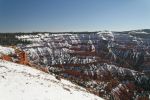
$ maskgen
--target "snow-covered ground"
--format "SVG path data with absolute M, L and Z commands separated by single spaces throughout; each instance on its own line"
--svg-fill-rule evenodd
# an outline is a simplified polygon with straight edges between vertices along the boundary
M 103 99 L 99 97 L 87 92 L 85 89 L 78 86 L 64 79 L 58 80 L 53 76 L 38 70 L 34 69 L 30 67 L 13 63 L 1 60 L 0 61 L 0 100 L 103 100 Z
M 15 52 L 15 50 L 13 48 L 0 46 L 0 56 L 4 54 L 5 55 L 14 54 Z

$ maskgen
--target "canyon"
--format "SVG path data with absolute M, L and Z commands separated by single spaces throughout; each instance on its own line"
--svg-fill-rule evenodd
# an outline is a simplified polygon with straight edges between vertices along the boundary
M 150 33 L 146 32 L 143 30 L 135 30 L 133 31 L 120 32 L 104 31 L 86 33 L 47 33 L 49 32 L 44 33 L 30 34 L 16 35 L 16 38 L 23 41 L 30 41 L 30 44 L 19 44 L 15 46 L 9 47 L 14 49 L 13 53 L 9 54 L 2 54 L 1 59 L 14 62 L 36 68 L 50 74 L 54 74 L 58 80 L 59 79 L 64 78 L 70 81 L 83 87 L 90 92 L 101 97 L 105 99 L 124 100 L 130 100 L 134 99 L 141 100 L 148 100 L 150 92 L 150 73 L 149 75 L 150 67 L 150 38 L 149 40 Z

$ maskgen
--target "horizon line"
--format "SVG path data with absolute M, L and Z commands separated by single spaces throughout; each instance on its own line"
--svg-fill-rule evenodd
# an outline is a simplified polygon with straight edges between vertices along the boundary
M 150 29 L 150 28 L 143 28 L 141 29 L 126 30 L 122 30 L 118 31 L 114 30 L 106 30 L 108 29 L 104 30 L 100 30 L 90 31 L 25 31 L 27 32 L 23 31 L 17 31 L 13 32 L 15 31 L 9 32 L 0 32 L 1 33 L 41 33 L 39 32 L 44 33 L 44 32 L 47 33 L 62 33 L 60 32 L 64 33 L 67 32 L 65 33 L 76 32 L 95 32 L 106 31 L 119 32 L 131 31 L 138 30 Z

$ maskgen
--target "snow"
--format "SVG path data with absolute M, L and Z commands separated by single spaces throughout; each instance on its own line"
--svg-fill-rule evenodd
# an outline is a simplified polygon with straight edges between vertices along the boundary
M 17 64 L 1 60 L 0 61 L 0 99 L 3 100 L 103 100 L 103 99 L 99 97 L 87 92 L 84 88 L 78 86 L 64 79 L 58 80 L 53 76 L 49 74 L 43 72 L 32 68 L 27 66 Z
M 109 40 L 114 41 L 114 36 L 113 32 L 109 31 L 103 31 L 96 33 L 99 34 L 102 39 L 105 40 Z
M 0 56 L 2 54 L 3 55 L 7 55 L 16 53 L 15 52 L 15 50 L 13 48 L 0 46 Z
M 128 33 L 130 34 L 150 34 L 141 30 L 138 31 L 132 31 Z

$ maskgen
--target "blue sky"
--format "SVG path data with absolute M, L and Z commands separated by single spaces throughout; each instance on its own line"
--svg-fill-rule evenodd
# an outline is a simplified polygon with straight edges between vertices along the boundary
M 115 30 L 119 31 L 124 30 L 130 30 L 137 29 L 150 28 L 150 0 L 0 0 L 0 32 L 22 32 L 43 31 L 49 31 L 53 32 L 64 31 L 88 31 L 109 30 Z

